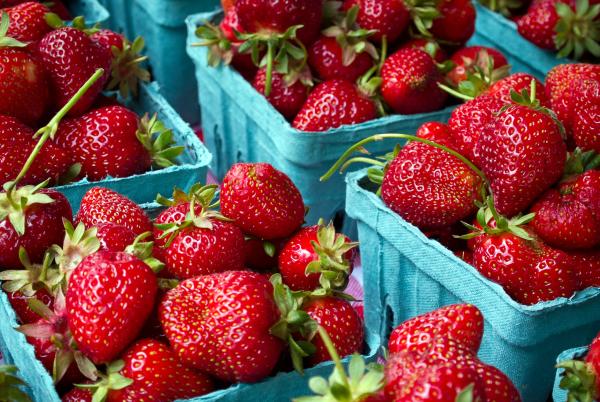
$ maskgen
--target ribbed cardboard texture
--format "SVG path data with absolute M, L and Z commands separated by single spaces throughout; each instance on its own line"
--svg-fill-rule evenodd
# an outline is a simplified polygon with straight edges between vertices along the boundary
M 555 373 L 554 358 L 563 350 L 575 346 L 589 343 L 600 327 L 600 289 L 592 288 L 579 292 L 570 299 L 561 298 L 531 306 L 520 305 L 509 297 L 501 286 L 486 279 L 474 268 L 456 257 L 447 249 L 435 241 L 429 239 L 417 228 L 386 207 L 382 200 L 369 190 L 369 183 L 364 170 L 347 175 L 347 214 L 357 221 L 363 272 L 365 312 L 365 325 L 385 340 L 393 328 L 405 320 L 446 305 L 461 302 L 473 303 L 482 311 L 485 319 L 485 333 L 479 355 L 482 360 L 497 367 L 507 374 L 519 389 L 524 402 L 545 402 L 551 391 Z
M 219 13 L 204 13 L 188 17 L 188 52 L 195 64 L 202 112 L 202 125 L 206 143 L 214 158 L 213 168 L 216 175 L 221 179 L 232 164 L 239 162 L 267 162 L 286 173 L 299 188 L 310 211 L 306 222 L 315 223 L 320 218 L 330 219 L 337 214 L 343 218 L 345 186 L 342 174 L 336 174 L 326 182 L 320 182 L 318 178 L 325 173 L 345 150 L 356 142 L 374 134 L 391 132 L 414 133 L 421 124 L 430 121 L 447 121 L 453 108 L 449 107 L 432 113 L 412 115 L 392 115 L 357 125 L 345 126 L 322 133 L 307 133 L 296 130 L 243 77 L 232 68 L 225 66 L 214 68 L 207 65 L 207 48 L 189 46 L 200 41 L 195 35 L 196 26 L 219 17 Z M 376 153 L 390 152 L 394 147 L 388 142 L 380 142 L 369 147 Z M 346 224 L 345 233 L 351 231 Z M 351 170 L 358 168 L 351 165 Z
M 585 346 L 566 350 L 561 353 L 557 356 L 556 362 L 557 364 L 563 361 L 575 359 L 583 359 L 587 353 L 589 347 Z M 556 369 L 556 374 L 552 396 L 554 402 L 567 402 L 567 392 L 560 388 L 560 383 L 564 369 Z
M 95 186 L 107 187 L 125 195 L 138 203 L 152 202 L 156 198 L 156 194 L 171 195 L 174 186 L 184 189 L 189 189 L 194 183 L 206 181 L 206 175 L 211 159 L 211 155 L 192 130 L 179 116 L 161 95 L 157 83 L 141 85 L 138 99 L 125 101 L 125 105 L 131 108 L 141 116 L 147 112 L 151 116 L 156 113 L 165 126 L 173 130 L 173 136 L 176 144 L 186 147 L 183 153 L 178 159 L 178 165 L 162 169 L 154 170 L 144 173 L 124 178 L 108 178 L 100 181 L 90 182 L 86 179 L 67 185 L 55 187 L 55 189 L 65 194 L 72 206 L 74 211 L 78 210 L 80 201 L 84 194 L 91 188 Z
M 476 7 L 477 16 L 476 21 L 476 32 L 468 44 L 477 44 L 496 48 L 504 54 L 513 68 L 512 72 L 525 72 L 533 75 L 543 81 L 548 71 L 558 64 L 570 63 L 574 62 L 567 59 L 557 57 L 555 52 L 542 49 L 530 42 L 519 34 L 515 23 L 500 14 L 493 12 L 481 5 L 475 0 L 474 3 Z
M 74 0 L 66 3 L 67 6 L 73 17 L 78 16 L 84 16 L 87 23 L 92 25 L 98 23 L 103 24 L 109 19 L 109 13 L 99 0 Z
M 110 24 L 112 28 L 125 33 L 127 37 L 133 40 L 137 36 L 142 36 L 146 42 L 146 53 L 149 57 L 149 63 L 153 78 L 161 85 L 162 92 L 167 99 L 186 121 L 192 124 L 198 123 L 200 118 L 196 83 L 194 77 L 194 69 L 191 60 L 187 57 L 185 49 L 186 35 L 185 18 L 191 14 L 215 10 L 220 5 L 220 0 L 102 0 L 111 13 Z

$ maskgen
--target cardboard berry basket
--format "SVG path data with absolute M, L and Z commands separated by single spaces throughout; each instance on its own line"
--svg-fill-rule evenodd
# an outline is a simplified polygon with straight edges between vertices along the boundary
M 101 4 L 99 0 L 72 0 L 64 2 L 74 18 L 77 16 L 84 16 L 86 22 L 91 25 L 98 23 L 102 25 L 109 19 L 109 13 L 105 7 Z
M 383 340 L 387 339 L 392 329 L 405 320 L 446 305 L 462 302 L 474 304 L 481 310 L 485 319 L 485 332 L 479 356 L 483 361 L 497 367 L 507 374 L 520 391 L 523 401 L 532 402 L 545 402 L 551 392 L 555 373 L 555 357 L 563 350 L 590 342 L 600 327 L 600 289 L 592 288 L 579 292 L 570 299 L 562 298 L 530 306 L 521 305 L 510 298 L 501 286 L 485 278 L 473 267 L 465 263 L 436 241 L 430 240 L 416 227 L 404 220 L 385 205 L 381 199 L 374 193 L 366 175 L 366 170 L 347 174 L 347 214 L 357 222 L 364 279 L 365 325 Z
M 167 99 L 186 121 L 192 124 L 198 123 L 200 118 L 197 97 L 197 88 L 194 76 L 194 67 L 185 50 L 185 39 L 186 35 L 185 18 L 191 14 L 215 10 L 220 4 L 219 0 L 100 0 L 110 12 L 109 26 L 113 29 L 124 33 L 132 40 L 138 36 L 142 36 L 146 43 L 145 51 L 149 58 L 150 69 L 153 77 L 161 86 L 162 92 Z
M 132 109 L 141 116 L 147 112 L 151 117 L 155 112 L 166 127 L 173 130 L 173 138 L 177 145 L 185 146 L 185 150 L 177 159 L 179 164 L 164 169 L 152 170 L 145 173 L 123 178 L 108 178 L 100 181 L 90 182 L 86 179 L 67 185 L 56 187 L 57 190 L 65 194 L 72 206 L 74 211 L 78 210 L 80 201 L 83 196 L 91 187 L 98 186 L 107 187 L 125 195 L 137 203 L 153 202 L 157 193 L 166 194 L 171 194 L 174 186 L 185 189 L 198 182 L 205 182 L 207 170 L 212 158 L 210 154 L 192 130 L 173 109 L 160 93 L 158 83 L 140 84 L 139 97 L 125 102 L 126 106 Z
M 414 133 L 421 124 L 431 121 L 447 121 L 454 107 L 450 107 L 431 113 L 408 115 L 392 115 L 355 125 L 349 125 L 319 133 L 299 132 L 259 93 L 234 69 L 228 66 L 210 67 L 207 63 L 207 48 L 190 46 L 200 41 L 195 34 L 196 28 L 208 21 L 217 21 L 222 13 L 215 12 L 193 15 L 187 18 L 188 34 L 188 53 L 195 63 L 202 117 L 202 125 L 206 143 L 215 159 L 213 166 L 215 174 L 221 179 L 231 165 L 237 162 L 267 162 L 286 173 L 298 187 L 304 197 L 305 203 L 310 208 L 306 222 L 316 223 L 319 218 L 330 219 L 339 213 L 343 214 L 345 194 L 345 186 L 342 175 L 335 175 L 325 183 L 318 180 L 348 147 L 360 140 L 377 133 L 395 132 Z M 375 153 L 392 152 L 393 146 L 383 142 L 372 146 Z
M 557 356 L 556 363 L 559 363 L 566 360 L 579 359 L 583 359 L 587 353 L 589 347 L 585 346 L 566 350 L 561 353 Z M 560 387 L 560 383 L 564 369 L 560 368 L 556 370 L 556 374 L 552 396 L 553 401 L 558 402 L 567 402 L 567 392 Z
M 476 31 L 469 43 L 497 48 L 505 55 L 515 71 L 530 73 L 543 81 L 548 71 L 558 64 L 572 63 L 575 62 L 564 58 L 558 58 L 555 52 L 542 49 L 538 47 L 520 35 L 514 22 L 498 13 L 494 12 L 474 1 L 476 8 L 477 15 L 476 22 Z

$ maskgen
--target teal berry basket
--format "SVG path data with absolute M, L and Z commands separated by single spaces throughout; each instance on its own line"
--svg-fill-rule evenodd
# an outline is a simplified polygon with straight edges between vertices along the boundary
M 476 305 L 482 312 L 485 319 L 485 332 L 479 356 L 483 361 L 497 367 L 507 374 L 520 391 L 523 402 L 545 402 L 551 391 L 555 373 L 554 358 L 562 351 L 571 347 L 589 343 L 600 329 L 600 316 L 596 313 L 600 308 L 600 288 L 590 288 L 579 292 L 570 299 L 562 298 L 530 306 L 521 305 L 510 298 L 501 286 L 483 277 L 478 271 L 455 256 L 438 242 L 429 239 L 417 228 L 389 209 L 375 193 L 365 170 L 347 175 L 347 214 L 357 221 L 363 272 L 365 312 L 365 326 L 385 340 L 393 328 L 408 319 L 446 305 L 463 302 Z
M 93 25 L 96 24 L 104 25 L 109 18 L 109 13 L 99 0 L 72 0 L 70 1 L 66 1 L 65 3 L 70 12 L 73 17 L 78 16 L 84 16 L 86 23 Z
M 70 184 L 54 188 L 66 196 L 71 204 L 74 211 L 78 211 L 80 201 L 85 193 L 91 188 L 96 186 L 107 187 L 125 195 L 137 203 L 153 202 L 157 193 L 169 196 L 175 186 L 186 190 L 197 182 L 205 182 L 209 164 L 212 158 L 206 147 L 202 144 L 189 125 L 182 120 L 160 93 L 156 83 L 140 85 L 139 95 L 137 99 L 125 101 L 125 105 L 133 110 L 141 116 L 145 113 L 152 115 L 156 113 L 165 126 L 173 130 L 173 137 L 176 144 L 185 147 L 184 152 L 177 158 L 178 165 L 156 170 L 124 178 L 107 178 L 100 181 L 90 182 L 86 179 Z
M 214 157 L 214 172 L 220 180 L 232 164 L 239 162 L 267 162 L 288 175 L 300 190 L 309 209 L 307 223 L 316 223 L 319 218 L 330 219 L 337 217 L 344 220 L 345 185 L 342 175 L 335 175 L 326 182 L 319 182 L 320 178 L 346 149 L 358 141 L 375 134 L 392 132 L 413 133 L 425 122 L 434 121 L 447 122 L 453 107 L 430 113 L 411 115 L 391 115 L 357 125 L 349 125 L 320 133 L 299 132 L 260 94 L 234 69 L 228 66 L 210 67 L 207 63 L 207 48 L 191 46 L 201 40 L 195 36 L 196 28 L 206 22 L 218 19 L 222 12 L 191 15 L 187 20 L 188 30 L 188 52 L 196 67 L 196 76 L 199 86 L 199 94 L 205 140 Z M 391 152 L 394 148 L 388 143 L 380 142 L 372 146 L 375 153 Z M 351 224 L 348 220 L 344 225 L 344 233 L 351 233 Z
M 556 362 L 557 364 L 564 361 L 568 360 L 579 359 L 583 359 L 587 353 L 589 347 L 585 346 L 586 347 L 582 347 L 570 349 L 564 351 L 557 356 Z M 562 374 L 564 371 L 564 369 L 556 369 L 556 373 L 552 398 L 554 402 L 567 402 L 567 391 L 560 387 L 560 382 L 562 378 Z
M 474 2 L 477 14 L 476 23 L 476 31 L 469 43 L 472 45 L 480 45 L 492 47 L 501 51 L 507 58 L 512 67 L 513 72 L 522 72 L 529 73 L 541 80 L 544 81 L 546 74 L 556 65 L 575 62 L 571 60 L 557 57 L 556 53 L 538 47 L 520 35 L 514 22 L 498 13 L 494 12 L 483 6 L 476 0 Z
M 220 0 L 101 0 L 110 12 L 111 17 L 109 23 L 110 28 L 123 33 L 131 40 L 138 36 L 142 36 L 146 43 L 145 51 L 149 58 L 149 65 L 153 78 L 161 85 L 161 91 L 167 99 L 186 121 L 192 124 L 198 123 L 200 119 L 197 91 L 197 87 L 194 76 L 194 68 L 191 61 L 187 56 L 185 47 L 186 39 L 185 18 L 191 14 L 215 10 L 220 4 Z

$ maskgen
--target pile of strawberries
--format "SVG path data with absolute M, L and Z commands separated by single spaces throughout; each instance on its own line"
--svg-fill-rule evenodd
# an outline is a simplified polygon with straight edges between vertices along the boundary
M 502 14 L 516 23 L 518 32 L 526 39 L 541 48 L 557 52 L 559 57 L 571 57 L 578 60 L 587 59 L 591 61 L 600 58 L 600 2 L 596 0 L 535 0 L 531 1 L 511 0 L 494 1 L 490 0 L 479 0 L 483 5 Z
M 0 186 L 16 177 L 37 144 L 36 131 L 53 115 L 59 111 L 52 123 L 52 134 L 41 150 L 34 166 L 29 169 L 21 184 L 36 184 L 49 180 L 52 184 L 63 183 L 82 178 L 95 181 L 108 177 L 124 177 L 145 172 L 150 169 L 171 166 L 184 148 L 173 146 L 172 132 L 154 117 L 140 116 L 114 99 L 101 95 L 103 89 L 119 89 L 123 98 L 136 93 L 138 80 L 148 80 L 150 75 L 137 64 L 145 59 L 138 55 L 144 44 L 140 37 L 131 44 L 122 36 L 110 30 L 86 27 L 81 17 L 74 18 L 72 26 L 67 26 L 43 3 L 28 1 L 9 7 L 4 1 L 0 26 L 0 80 L 7 84 L 0 87 Z M 105 72 L 90 89 L 71 105 L 67 103 L 95 71 L 101 67 Z M 67 107 L 68 114 L 60 110 Z M 55 8 L 61 2 L 53 2 Z
M 204 40 L 199 45 L 210 47 L 209 63 L 216 66 L 222 61 L 235 67 L 298 130 L 315 132 L 372 120 L 388 112 L 403 114 L 425 113 L 441 109 L 451 101 L 443 87 L 455 88 L 476 70 L 484 72 L 489 82 L 506 74 L 506 58 L 493 48 L 463 47 L 474 32 L 475 10 L 469 0 L 446 0 L 439 2 L 424 0 L 409 1 L 397 0 L 347 0 L 343 2 L 288 0 L 281 2 L 238 0 L 232 3 L 224 2 L 225 16 L 218 26 L 209 23 L 198 28 L 197 35 Z
M 22 186 L 0 194 L 0 260 L 2 285 L 22 325 L 19 330 L 33 346 L 37 357 L 53 376 L 64 401 L 108 401 L 172 400 L 205 394 L 224 384 L 259 381 L 279 370 L 302 369 L 305 363 L 312 365 L 331 359 L 316 329 L 323 328 L 333 340 L 334 346 L 343 356 L 362 351 L 364 338 L 362 319 L 343 292 L 352 271 L 355 243 L 336 231 L 331 223 L 303 227 L 305 208 L 300 192 L 286 175 L 267 164 L 234 164 L 223 181 L 219 200 L 215 200 L 217 185 L 194 186 L 188 194 L 176 189 L 171 200 L 158 196 L 165 208 L 153 220 L 134 202 L 107 188 L 95 187 L 85 194 L 75 218 L 65 197 L 53 190 Z M 21 197 L 29 197 L 21 211 L 10 210 L 9 201 L 25 202 Z M 287 346 L 291 353 L 282 353 Z
M 592 401 L 597 400 L 600 395 L 600 334 L 598 334 L 590 344 L 587 353 L 583 359 L 578 356 L 571 360 L 562 361 L 558 363 L 557 368 L 564 369 L 560 383 L 560 388 L 567 390 L 568 400 L 583 401 Z
M 549 72 L 544 84 L 521 72 L 502 79 L 480 95 L 455 109 L 448 123 L 427 123 L 418 130 L 417 137 L 403 134 L 378 135 L 357 144 L 353 149 L 360 149 L 369 142 L 393 137 L 413 140 L 375 164 L 386 168 L 371 168 L 369 177 L 381 186 L 380 193 L 386 205 L 431 237 L 437 239 L 491 280 L 500 284 L 514 300 L 527 305 L 573 295 L 577 290 L 600 285 L 600 155 L 600 65 L 586 64 L 559 65 Z
M 444 307 L 413 318 L 401 324 L 392 331 L 388 344 L 389 354 L 383 371 L 378 365 L 372 365 L 366 372 L 364 363 L 359 356 L 353 356 L 350 362 L 350 379 L 343 370 L 336 368 L 336 375 L 330 377 L 328 386 L 313 386 L 318 383 L 313 378 L 310 383 L 312 390 L 324 397 L 323 399 L 297 398 L 294 402 L 305 402 L 321 400 L 338 400 L 333 396 L 342 394 L 340 388 L 344 389 L 348 401 L 383 402 L 414 402 L 418 401 L 463 402 L 520 402 L 521 398 L 518 391 L 507 376 L 496 368 L 480 361 L 476 356 L 482 341 L 484 324 L 482 315 L 477 307 L 467 304 L 458 304 Z M 321 379 L 319 383 L 327 384 L 326 379 Z M 337 357 L 332 349 L 332 356 Z

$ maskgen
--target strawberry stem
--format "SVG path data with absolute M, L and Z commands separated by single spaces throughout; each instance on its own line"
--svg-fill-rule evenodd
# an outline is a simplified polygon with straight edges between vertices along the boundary
M 33 163 L 35 159 L 41 150 L 47 139 L 53 137 L 58 128 L 58 125 L 62 119 L 99 78 L 104 74 L 104 69 L 99 68 L 61 109 L 57 113 L 50 121 L 47 125 L 41 128 L 35 133 L 34 137 L 41 135 L 38 142 L 29 156 L 23 167 L 15 180 L 10 183 L 6 189 L 7 193 L 14 189 L 18 183 L 25 175 Z
M 317 328 L 317 330 L 331 357 L 335 365 L 341 380 L 343 381 L 343 385 L 349 388 L 349 381 L 339 355 L 336 350 L 330 337 L 327 332 L 320 324 Z
M 274 45 L 273 40 L 268 40 L 267 45 L 267 62 L 266 67 L 265 90 L 265 96 L 269 96 L 271 92 L 272 86 L 272 76 L 274 60 L 273 61 L 274 55 Z

